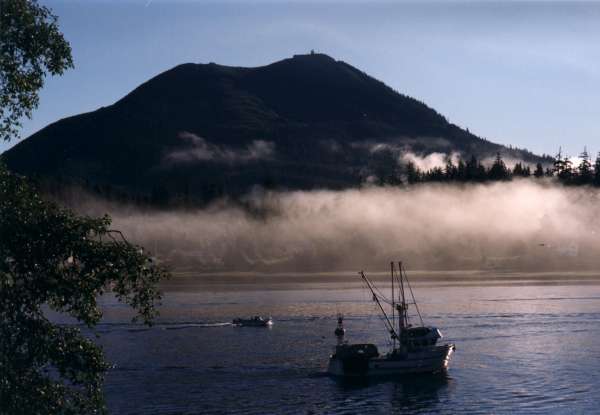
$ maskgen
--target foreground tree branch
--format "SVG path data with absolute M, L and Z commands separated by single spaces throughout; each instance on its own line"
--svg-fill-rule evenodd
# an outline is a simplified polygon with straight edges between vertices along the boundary
M 32 112 L 39 104 L 38 91 L 44 86 L 44 78 L 47 74 L 60 75 L 67 69 L 73 67 L 70 45 L 64 38 L 58 27 L 57 19 L 48 8 L 38 4 L 36 0 L 0 0 L 0 139 L 9 140 L 17 136 L 18 130 L 24 117 L 31 118 Z
M 138 319 L 149 325 L 156 313 L 155 305 L 160 299 L 157 283 L 168 276 L 167 271 L 155 263 L 139 246 L 129 243 L 121 233 L 111 229 L 109 216 L 95 218 L 79 216 L 41 198 L 22 178 L 16 177 L 0 165 L 0 412 L 13 414 L 90 413 L 103 411 L 102 382 L 107 368 L 102 351 L 76 327 L 57 325 L 47 317 L 47 310 L 65 313 L 92 329 L 100 320 L 103 314 L 97 303 L 97 298 L 109 291 L 136 310 Z

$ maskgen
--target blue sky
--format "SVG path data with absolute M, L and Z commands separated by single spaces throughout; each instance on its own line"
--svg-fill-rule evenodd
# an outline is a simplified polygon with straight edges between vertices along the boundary
M 493 141 L 527 148 L 535 152 L 554 154 L 560 145 L 571 155 L 577 155 L 585 144 L 592 153 L 600 149 L 600 3 L 591 2 L 443 1 L 436 2 L 362 1 L 203 1 L 115 0 L 49 1 L 40 1 L 53 9 L 73 50 L 75 68 L 61 77 L 49 78 L 41 94 L 41 103 L 31 120 L 25 120 L 22 138 L 61 118 L 109 105 L 152 76 L 183 62 L 216 63 L 239 66 L 259 66 L 313 49 L 349 63 L 383 81 L 398 91 L 420 99 L 443 114 L 451 121 Z M 0 144 L 0 152 L 8 147 Z

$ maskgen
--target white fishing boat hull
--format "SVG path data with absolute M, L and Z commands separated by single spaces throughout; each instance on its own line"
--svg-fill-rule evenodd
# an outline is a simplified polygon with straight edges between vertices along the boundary
M 330 375 L 342 377 L 361 377 L 390 376 L 421 373 L 435 373 L 443 371 L 447 369 L 455 347 L 451 344 L 446 345 L 434 346 L 425 349 L 409 352 L 402 355 L 390 355 L 374 357 L 367 359 L 363 359 L 363 361 L 350 359 L 342 359 L 332 356 L 329 361 L 328 372 Z

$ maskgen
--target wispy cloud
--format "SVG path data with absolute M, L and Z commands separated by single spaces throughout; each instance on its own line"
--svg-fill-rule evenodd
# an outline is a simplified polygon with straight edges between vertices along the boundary
M 457 164 L 462 155 L 458 152 L 447 153 L 435 152 L 423 156 L 410 152 L 406 152 L 400 155 L 400 161 L 404 164 L 410 162 L 414 163 L 415 166 L 424 171 L 430 170 L 436 167 L 444 167 L 449 159 L 455 164 Z
M 270 159 L 275 155 L 275 143 L 263 140 L 254 140 L 244 148 L 233 148 L 214 144 L 199 136 L 189 132 L 183 132 L 178 136 L 184 143 L 184 147 L 172 151 L 166 155 L 165 160 L 172 163 L 188 163 L 192 162 L 205 161 L 235 164 Z

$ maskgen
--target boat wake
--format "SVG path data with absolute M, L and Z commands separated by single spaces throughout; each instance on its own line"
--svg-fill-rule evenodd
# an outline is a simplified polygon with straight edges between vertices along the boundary
M 215 328 L 231 326 L 234 325 L 230 322 L 166 322 L 164 323 L 158 323 L 151 326 L 145 326 L 140 324 L 124 323 L 104 323 L 98 324 L 95 331 L 99 333 L 105 333 L 121 331 L 125 331 L 134 333 L 137 332 L 144 332 L 154 330 L 176 330 L 200 328 Z
M 184 324 L 166 325 L 156 325 L 160 328 L 167 330 L 178 330 L 192 328 L 207 328 L 224 327 L 234 325 L 230 322 L 220 322 L 218 323 L 188 323 Z

